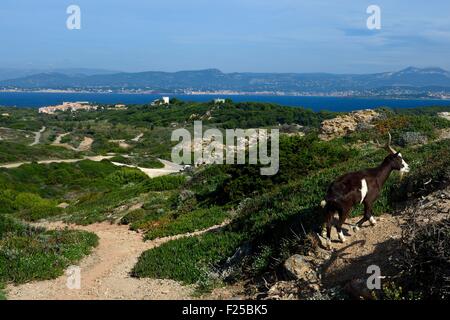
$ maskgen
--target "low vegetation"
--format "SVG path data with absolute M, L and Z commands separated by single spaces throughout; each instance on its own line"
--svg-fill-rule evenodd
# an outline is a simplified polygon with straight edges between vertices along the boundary
M 7 283 L 19 284 L 31 281 L 51 279 L 60 276 L 68 266 L 77 262 L 84 256 L 90 253 L 91 249 L 97 245 L 98 239 L 96 235 L 88 232 L 74 231 L 69 230 L 47 231 L 42 228 L 35 228 L 25 224 L 6 214 L 0 214 L 0 289 Z
M 57 276 L 71 262 L 89 252 L 95 241 L 91 234 L 67 231 L 54 232 L 31 228 L 19 220 L 35 221 L 46 217 L 82 224 L 108 220 L 128 225 L 130 229 L 144 232 L 146 241 L 206 229 L 230 219 L 229 224 L 206 234 L 170 241 L 143 254 L 131 273 L 137 277 L 169 278 L 188 284 L 204 284 L 219 278 L 226 281 L 268 279 L 278 272 L 283 261 L 292 254 L 306 251 L 306 234 L 316 229 L 320 221 L 320 203 L 329 184 L 336 177 L 349 171 L 378 165 L 387 154 L 377 144 L 389 131 L 413 171 L 402 181 L 396 172 L 389 179 L 375 208 L 375 215 L 393 211 L 405 200 L 422 196 L 441 187 L 446 168 L 450 165 L 450 140 L 439 140 L 440 130 L 449 130 L 450 121 L 435 116 L 437 112 L 450 110 L 445 108 L 400 110 L 380 109 L 382 117 L 371 126 L 331 141 L 321 141 L 318 136 L 321 121 L 333 117 L 335 113 L 323 112 L 316 113 L 302 108 L 291 108 L 261 103 L 192 103 L 174 100 L 170 106 L 131 105 L 126 110 L 109 110 L 107 106 L 96 112 L 60 113 L 44 116 L 29 110 L 0 123 L 4 127 L 31 130 L 45 126 L 50 129 L 40 145 L 31 147 L 9 141 L 0 141 L 0 162 L 29 161 L 50 157 L 62 158 L 114 153 L 112 159 L 99 162 L 88 161 L 43 165 L 32 163 L 13 169 L 0 169 L 0 217 L 4 230 L 1 240 L 1 252 L 15 258 L 0 271 L 0 283 L 11 282 L 17 283 Z M 115 166 L 112 161 L 151 169 L 163 167 L 158 158 L 169 159 L 172 145 L 170 138 L 171 130 L 181 127 L 191 128 L 194 120 L 202 120 L 205 127 L 232 128 L 266 127 L 281 129 L 280 148 L 280 170 L 276 176 L 261 176 L 258 165 L 206 165 L 188 172 L 151 179 L 137 169 Z M 71 132 L 66 142 L 72 143 L 87 136 L 95 139 L 91 150 L 81 153 L 50 146 L 58 134 Z M 13 263 L 35 263 L 41 270 L 30 268 L 30 272 L 20 268 L 9 276 Z M 426 138 L 426 143 L 403 143 L 410 132 Z M 360 206 L 352 214 L 361 215 Z M 126 142 L 126 148 L 115 141 Z M 428 186 L 426 190 L 420 187 L 426 182 Z M 434 239 L 423 243 L 433 244 Z M 397 294 L 394 286 L 391 294 Z M 423 278 L 425 284 L 431 280 Z

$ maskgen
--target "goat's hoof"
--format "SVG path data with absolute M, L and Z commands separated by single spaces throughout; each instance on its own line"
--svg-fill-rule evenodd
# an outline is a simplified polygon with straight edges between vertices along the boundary
M 345 243 L 346 241 L 346 239 L 343 233 L 341 232 L 342 233 L 338 233 L 339 239 L 341 242 L 341 243 Z
M 329 250 L 331 250 L 331 247 L 332 243 L 330 239 L 327 239 L 326 244 L 326 248 Z
M 373 226 L 376 226 L 377 222 L 375 219 L 376 218 L 371 217 L 369 221 L 371 222 L 369 223 Z
M 360 231 L 360 230 L 359 226 L 353 226 L 353 232 L 356 233 Z

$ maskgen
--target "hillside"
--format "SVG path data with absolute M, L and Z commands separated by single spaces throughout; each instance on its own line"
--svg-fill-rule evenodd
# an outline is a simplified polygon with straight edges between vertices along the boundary
M 224 73 L 216 69 L 211 69 L 194 71 L 166 72 L 114 73 L 105 72 L 92 75 L 92 71 L 66 72 L 58 72 L 36 73 L 20 77 L 0 81 L 0 87 L 9 88 L 36 89 L 111 89 L 115 90 L 132 89 L 151 90 L 155 92 L 216 91 L 225 90 L 239 92 L 276 92 L 329 94 L 335 92 L 357 91 L 361 94 L 394 94 L 396 90 L 411 94 L 429 91 L 448 91 L 450 87 L 450 72 L 439 68 L 418 68 L 410 67 L 400 71 L 370 74 L 283 73 Z
M 351 260 L 371 256 L 377 242 L 384 243 L 391 237 L 402 237 L 402 231 L 397 218 L 391 216 L 426 197 L 437 206 L 448 204 L 435 193 L 449 187 L 450 123 L 443 115 L 450 111 L 449 107 L 392 110 L 384 108 L 355 114 L 317 113 L 308 110 L 261 103 L 188 103 L 176 100 L 169 106 L 132 105 L 121 111 L 105 105 L 95 111 L 65 112 L 49 115 L 38 114 L 34 109 L 1 108 L 11 116 L 0 118 L 0 287 L 6 287 L 6 295 L 12 298 L 29 297 L 50 298 L 54 288 L 64 282 L 64 270 L 71 264 L 81 265 L 88 271 L 89 286 L 76 297 L 85 299 L 112 298 L 187 298 L 193 295 L 200 298 L 243 297 L 258 299 L 294 297 L 298 298 L 349 299 L 353 297 L 344 289 L 346 284 L 334 281 L 314 287 L 313 295 L 273 294 L 281 286 L 300 288 L 306 286 L 302 277 L 295 280 L 286 276 L 285 261 L 296 255 L 307 257 L 319 253 L 321 266 L 331 257 L 338 255 L 342 266 L 349 269 L 349 277 L 363 277 L 358 269 L 353 269 Z M 339 256 L 344 246 L 335 243 L 331 252 L 325 251 L 315 237 L 320 221 L 320 203 L 330 182 L 345 172 L 378 165 L 387 154 L 376 142 L 385 140 L 387 132 L 391 132 L 395 146 L 401 151 L 412 170 L 403 180 L 395 173 L 390 177 L 373 212 L 382 218 L 375 229 L 366 228 L 354 238 L 350 233 L 350 257 Z M 259 165 L 203 165 L 183 171 L 167 162 L 174 143 L 170 141 L 171 132 L 179 127 L 192 130 L 193 120 L 202 120 L 205 128 L 276 128 L 280 130 L 280 169 L 275 176 L 260 176 Z M 389 278 L 394 284 L 411 290 L 408 278 Z M 330 126 L 344 126 L 330 132 L 339 134 L 321 139 Z M 60 288 L 56 291 L 69 300 L 76 296 Z M 88 149 L 79 148 L 87 136 L 93 141 Z M 147 174 L 148 170 L 163 173 L 157 177 Z M 359 216 L 362 209 L 358 206 L 351 217 Z M 417 293 L 427 297 L 426 285 Z M 37 144 L 31 146 L 42 127 Z M 347 124 L 352 119 L 358 119 L 350 128 Z M 126 250 L 128 240 L 134 250 Z M 379 298 L 389 298 L 383 290 Z M 122 283 L 124 287 L 113 286 L 113 282 Z M 368 240 L 367 247 L 359 243 Z M 362 117 L 365 113 L 377 116 Z

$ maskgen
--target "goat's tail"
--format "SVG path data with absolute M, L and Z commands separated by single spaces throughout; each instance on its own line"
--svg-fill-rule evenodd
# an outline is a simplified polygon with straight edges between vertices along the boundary
M 325 208 L 327 203 L 325 200 L 322 200 L 320 205 L 321 205 L 322 208 Z

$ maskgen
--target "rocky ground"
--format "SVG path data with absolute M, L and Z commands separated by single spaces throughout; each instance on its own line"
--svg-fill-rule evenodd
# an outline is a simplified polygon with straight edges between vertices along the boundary
M 327 141 L 331 140 L 335 138 L 344 136 L 350 133 L 354 132 L 358 129 L 364 128 L 368 128 L 372 127 L 372 122 L 382 116 L 377 112 L 373 110 L 359 110 L 361 111 L 356 111 L 343 115 L 339 116 L 335 118 L 323 121 L 321 125 L 320 133 L 319 138 Z
M 396 214 L 386 214 L 377 218 L 378 223 L 375 227 L 367 226 L 355 234 L 348 224 L 344 231 L 348 237 L 346 243 L 340 243 L 334 229 L 332 236 L 334 240 L 331 251 L 325 250 L 318 240 L 316 248 L 307 255 L 294 255 L 287 260 L 284 265 L 287 280 L 278 282 L 272 285 L 266 293 L 260 294 L 253 298 L 274 299 L 338 299 L 342 298 L 373 299 L 372 292 L 367 289 L 366 280 L 371 275 L 367 273 L 367 268 L 372 265 L 380 266 L 382 281 L 388 281 L 395 270 L 393 262 L 400 252 L 401 248 L 402 230 L 410 219 L 423 224 L 436 222 L 446 218 L 450 218 L 450 186 L 444 189 L 408 203 L 405 208 Z M 357 219 L 350 219 L 349 224 L 355 223 Z

